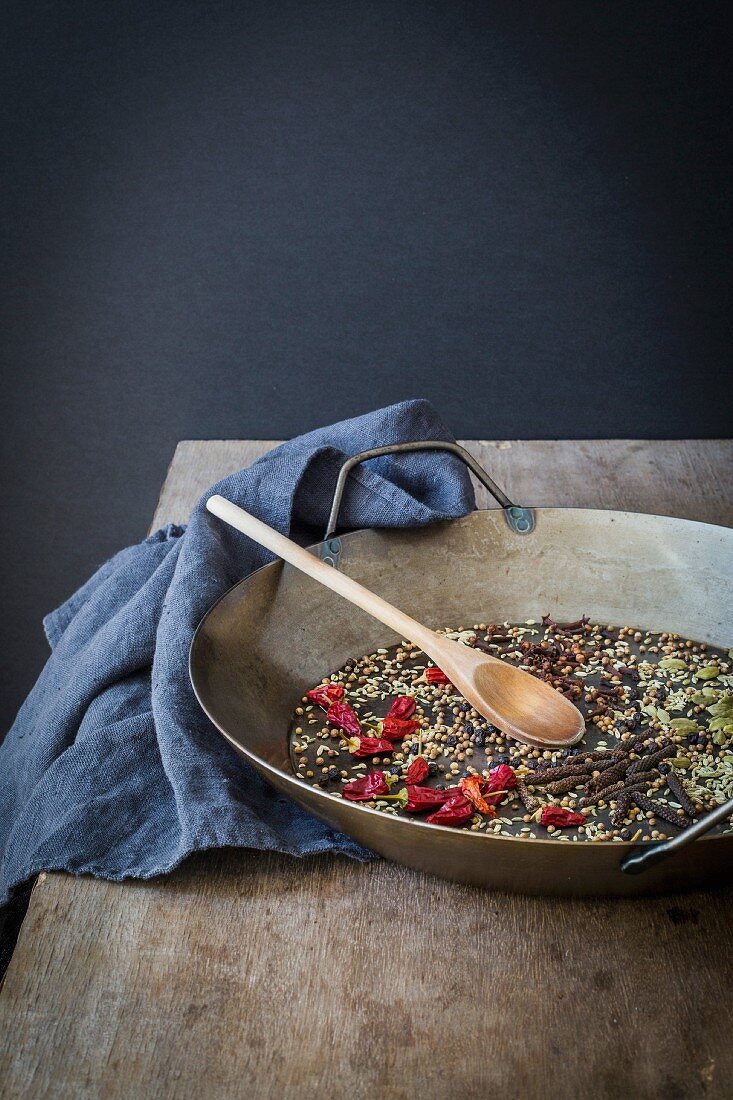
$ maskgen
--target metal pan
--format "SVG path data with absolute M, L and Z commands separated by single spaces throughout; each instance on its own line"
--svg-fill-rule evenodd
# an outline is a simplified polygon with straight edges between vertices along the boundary
M 651 630 L 669 630 L 718 646 L 729 646 L 733 604 L 733 530 L 704 523 L 621 511 L 515 507 L 467 452 L 455 445 L 428 441 L 378 449 L 350 459 L 340 473 L 326 539 L 311 550 L 431 627 L 483 621 L 523 621 L 550 607 L 558 619 L 575 619 L 581 612 L 600 622 L 629 622 Z M 720 883 L 733 879 L 733 834 L 698 837 L 694 826 L 672 841 L 641 845 L 619 842 L 569 844 L 551 839 L 531 840 L 452 829 L 394 817 L 338 799 L 295 778 L 288 759 L 287 730 L 293 710 L 304 691 L 347 660 L 399 640 L 388 629 L 283 563 L 274 562 L 237 584 L 208 612 L 195 633 L 190 652 L 190 676 L 200 705 L 228 742 L 279 790 L 320 818 L 387 858 L 454 880 L 523 893 L 584 896 L 644 894 Z M 460 455 L 501 506 L 416 530 L 363 530 L 337 537 L 337 515 L 350 470 L 361 461 L 381 454 L 424 449 L 449 450 Z

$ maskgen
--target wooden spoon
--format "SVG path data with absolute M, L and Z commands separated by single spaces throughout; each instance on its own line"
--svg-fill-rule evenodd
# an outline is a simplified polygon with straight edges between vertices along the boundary
M 206 502 L 209 511 L 312 578 L 340 595 L 395 631 L 399 636 L 416 644 L 438 665 L 455 687 L 481 715 L 505 733 L 524 743 L 544 747 L 564 747 L 577 743 L 584 734 L 584 718 L 572 703 L 548 684 L 509 664 L 483 652 L 438 635 L 351 578 L 335 569 L 255 517 L 219 495 L 214 495 Z

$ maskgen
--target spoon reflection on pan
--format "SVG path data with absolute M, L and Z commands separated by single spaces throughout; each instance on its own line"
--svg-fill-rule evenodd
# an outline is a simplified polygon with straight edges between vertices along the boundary
M 212 513 L 312 578 L 337 593 L 392 629 L 400 636 L 418 645 L 443 671 L 455 687 L 479 713 L 505 733 L 523 743 L 543 747 L 567 747 L 579 741 L 584 733 L 584 718 L 575 706 L 554 688 L 526 672 L 485 653 L 439 635 L 404 613 L 351 578 L 328 565 L 260 520 L 219 495 L 208 498 L 207 509 Z

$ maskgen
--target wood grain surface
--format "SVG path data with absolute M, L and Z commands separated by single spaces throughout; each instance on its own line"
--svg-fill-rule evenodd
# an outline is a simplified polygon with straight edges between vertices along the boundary
M 4 1097 L 261 1097 L 484 1098 L 527 1100 L 578 1094 L 598 1100 L 678 1100 L 733 1097 L 733 893 L 729 890 L 634 901 L 587 901 L 514 897 L 455 885 L 381 861 L 363 866 L 338 857 L 296 859 L 248 851 L 227 850 L 194 856 L 167 879 L 118 885 L 56 874 L 40 876 L 0 997 L 0 1094 Z M 627 508 L 730 524 L 733 445 L 719 442 L 571 442 L 469 443 L 470 448 L 517 503 Z M 178 445 L 153 523 L 184 520 L 193 502 L 211 483 L 261 454 L 271 443 L 186 441 Z

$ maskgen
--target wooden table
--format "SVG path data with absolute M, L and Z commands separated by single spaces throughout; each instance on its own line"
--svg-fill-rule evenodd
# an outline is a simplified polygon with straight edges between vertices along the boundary
M 527 1100 L 567 1097 L 682 1100 L 733 1096 L 733 897 L 731 891 L 689 894 L 641 901 L 579 901 L 515 897 L 454 885 L 382 861 L 364 866 L 339 857 L 298 859 L 231 849 L 193 857 L 167 879 L 118 885 L 57 874 L 40 876 L 0 998 L 0 1093 L 4 1097 L 212 1097 L 441 1098 Z M 682 515 L 730 525 L 731 444 L 712 442 L 629 442 L 468 444 L 512 498 L 530 504 L 585 505 Z M 250 461 L 271 445 L 263 442 L 184 442 L 177 446 L 153 524 L 182 520 L 207 485 Z

